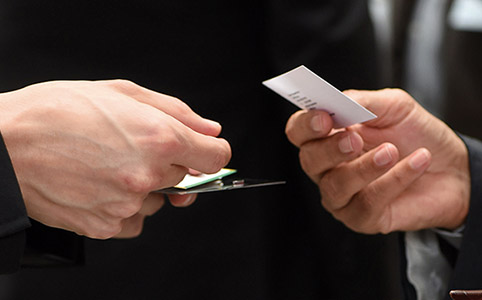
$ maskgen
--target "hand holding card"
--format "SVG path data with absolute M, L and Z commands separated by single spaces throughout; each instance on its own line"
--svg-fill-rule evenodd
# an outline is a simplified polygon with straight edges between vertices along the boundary
M 302 109 L 318 109 L 328 111 L 333 119 L 335 128 L 345 127 L 372 119 L 377 117 L 375 115 L 345 95 L 305 67 L 300 65 L 300 67 L 269 80 L 264 81 L 263 84 L 296 105 Z M 229 190 L 242 188 L 266 186 L 284 184 L 284 181 L 279 181 L 243 179 L 225 180 L 223 182 L 223 177 L 233 174 L 237 170 L 227 169 L 223 169 L 219 172 L 211 175 L 201 174 L 197 176 L 187 175 L 183 181 L 175 187 L 161 190 L 157 192 L 169 194 L 186 194 Z
M 302 109 L 310 110 L 311 109 L 318 109 L 327 111 L 332 116 L 334 123 L 334 128 L 340 128 L 347 127 L 354 124 L 364 122 L 376 118 L 375 115 L 354 101 L 304 66 L 300 66 L 290 71 L 271 79 L 264 81 L 263 84 Z

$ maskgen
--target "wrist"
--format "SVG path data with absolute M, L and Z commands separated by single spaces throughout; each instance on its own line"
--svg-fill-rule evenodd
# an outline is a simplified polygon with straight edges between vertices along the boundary
M 451 212 L 452 217 L 446 225 L 438 227 L 454 232 L 461 228 L 465 222 L 469 211 L 470 201 L 470 191 L 471 187 L 470 176 L 469 157 L 468 150 L 463 141 L 455 132 L 451 131 L 454 140 L 453 147 L 450 147 L 451 154 L 446 158 L 451 161 L 451 170 L 448 170 L 452 173 L 453 179 L 452 188 L 455 188 L 455 197 L 451 200 L 453 204 Z

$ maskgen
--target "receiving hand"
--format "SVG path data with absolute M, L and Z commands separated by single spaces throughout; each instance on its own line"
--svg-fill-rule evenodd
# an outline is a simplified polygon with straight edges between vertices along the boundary
M 346 91 L 347 95 L 377 115 L 376 119 L 341 130 L 332 130 L 332 120 L 325 111 L 299 111 L 292 116 L 286 125 L 286 132 L 290 141 L 300 148 L 300 160 L 302 168 L 307 174 L 320 188 L 323 206 L 336 218 L 355 231 L 366 233 L 386 233 L 398 230 L 406 231 L 434 227 L 453 229 L 462 224 L 468 212 L 470 192 L 470 180 L 467 150 L 462 140 L 445 124 L 427 112 L 406 93 L 395 89 L 387 89 L 378 91 Z

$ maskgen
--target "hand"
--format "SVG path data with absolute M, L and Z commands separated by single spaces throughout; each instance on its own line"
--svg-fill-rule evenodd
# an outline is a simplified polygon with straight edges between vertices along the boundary
M 204 119 L 193 112 L 187 105 L 175 98 L 154 92 L 124 80 L 88 82 L 84 81 L 54 82 L 33 85 L 17 91 L 0 94 L 0 128 L 12 161 L 29 216 L 49 226 L 66 229 L 92 238 L 133 237 L 141 233 L 144 217 L 159 210 L 164 202 L 164 196 L 151 191 L 176 185 L 191 168 L 207 173 L 215 172 L 227 164 L 231 154 L 229 144 L 224 140 L 216 137 L 222 129 L 218 123 Z M 195 196 L 170 197 L 172 203 L 177 206 L 186 206 L 194 201 Z
M 387 89 L 379 91 L 346 91 L 347 95 L 376 114 L 379 118 L 339 131 L 332 130 L 332 120 L 325 111 L 299 111 L 290 118 L 286 127 L 286 132 L 290 141 L 300 148 L 300 160 L 302 168 L 320 188 L 323 206 L 338 219 L 353 230 L 365 233 L 386 233 L 398 230 L 406 231 L 434 227 L 453 229 L 462 224 L 468 212 L 470 192 L 470 180 L 467 149 L 461 139 L 445 124 L 427 112 L 406 93 L 400 90 Z

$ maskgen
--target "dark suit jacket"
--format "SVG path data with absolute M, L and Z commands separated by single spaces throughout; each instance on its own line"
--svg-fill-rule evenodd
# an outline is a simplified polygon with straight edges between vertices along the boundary
M 482 138 L 480 111 L 482 110 L 482 87 L 480 80 L 482 69 L 482 60 L 480 53 L 482 46 L 482 34 L 478 32 L 461 31 L 450 28 L 446 21 L 440 61 L 442 73 L 442 81 L 443 93 L 441 101 L 444 105 L 443 120 L 455 130 L 478 139 Z M 482 264 L 480 252 L 480 220 L 482 194 L 480 189 L 481 177 L 481 164 L 480 160 L 482 148 L 480 142 L 468 138 L 464 138 L 470 154 L 472 187 L 471 194 L 471 206 L 465 229 L 463 243 L 459 252 L 440 240 L 442 248 L 455 269 L 449 288 L 454 289 L 479 289 L 482 285 L 481 277 L 482 271 Z M 394 58 L 400 60 L 394 65 L 399 66 L 394 71 L 398 73 L 394 77 L 400 79 L 394 82 L 400 84 L 403 70 L 406 36 L 408 30 L 407 25 L 410 21 L 416 1 L 412 0 L 394 1 L 397 6 L 398 18 L 396 18 L 394 42 Z M 407 299 L 414 299 L 415 295 L 413 289 L 407 282 L 403 272 L 404 289 Z M 447 13 L 449 13 L 453 1 L 447 2 Z M 403 265 L 401 269 L 405 273 Z M 405 253 L 402 248 L 401 253 Z M 449 298 L 447 290 L 447 300 Z
M 25 241 L 25 229 L 30 226 L 25 207 L 13 168 L 6 148 L 2 137 L 0 134 L 0 189 L 1 193 L 0 200 L 0 274 L 5 273 L 9 273 L 15 271 L 19 268 Z
M 441 114 L 442 119 L 450 125 L 454 130 L 482 140 L 480 111 L 482 110 L 482 86 L 480 82 L 482 67 L 482 58 L 480 54 L 482 47 L 482 32 L 461 30 L 452 28 L 448 21 L 448 15 L 453 8 L 454 0 L 450 0 L 445 3 L 445 22 L 441 24 L 444 34 L 440 45 L 441 49 L 439 58 L 441 74 L 441 99 L 436 99 L 443 104 Z M 392 77 L 394 78 L 392 85 L 404 88 L 405 80 L 406 50 L 408 40 L 409 28 L 418 0 L 394 0 L 393 37 L 392 58 L 393 72 Z
M 443 53 L 442 62 L 444 79 L 443 84 L 445 95 L 444 102 L 445 106 L 444 120 L 456 130 L 470 136 L 482 139 L 482 134 L 480 130 L 482 127 L 482 119 L 479 114 L 482 110 L 482 86 L 481 82 L 482 72 L 482 58 L 480 54 L 482 50 L 482 33 L 457 30 L 451 28 L 447 28 L 445 38 L 443 45 Z
M 468 138 L 463 138 L 469 150 L 471 179 L 471 200 L 469 214 L 466 221 L 466 226 L 463 235 L 463 239 L 460 250 L 456 258 L 454 272 L 449 287 L 451 289 L 480 289 L 482 286 L 482 254 L 481 256 L 482 246 L 481 240 L 482 232 L 482 223 L 481 219 L 482 205 L 482 144 L 480 141 Z
M 482 257 L 480 254 L 482 250 L 482 245 L 481 241 L 482 231 L 481 215 L 482 209 L 482 142 L 478 140 L 464 136 L 462 137 L 469 151 L 471 182 L 471 196 L 469 213 L 466 220 L 462 243 L 459 250 L 454 248 L 440 238 L 439 242 L 442 251 L 454 269 L 449 283 L 446 300 L 451 299 L 449 295 L 449 290 L 479 290 L 482 286 Z M 405 265 L 401 269 L 403 273 L 402 277 L 405 299 L 409 300 L 416 299 L 415 291 L 406 278 Z M 404 253 L 404 249 L 400 252 Z
M 25 266 L 48 266 L 59 265 L 78 264 L 83 261 L 83 254 L 82 239 L 75 235 L 62 230 L 46 227 L 28 218 L 27 213 L 22 197 L 15 173 L 11 163 L 10 158 L 1 135 L 0 136 L 0 188 L 1 192 L 0 199 L 0 274 L 11 273 L 19 270 L 21 263 Z M 31 223 L 35 224 L 31 229 Z
M 390 299 L 396 279 L 389 278 L 394 259 L 389 255 L 393 246 L 389 237 L 361 235 L 351 232 L 322 209 L 318 191 L 300 169 L 296 149 L 284 137 L 285 122 L 296 108 L 261 85 L 261 81 L 304 63 L 338 88 L 377 88 L 377 63 L 372 31 L 365 0 L 301 0 L 193 1 L 187 0 L 165 1 L 142 0 L 132 1 L 105 0 L 33 1 L 4 0 L 0 2 L 0 90 L 6 91 L 36 82 L 55 79 L 90 79 L 127 78 L 152 89 L 179 97 L 201 115 L 219 121 L 223 126 L 223 135 L 232 145 L 233 157 L 230 167 L 238 168 L 242 177 L 285 179 L 289 183 L 285 186 L 201 195 L 193 206 L 182 210 L 168 206 L 146 221 L 143 235 L 133 240 L 85 241 L 85 266 L 60 269 L 25 269 L 14 276 L 2 278 L 12 291 L 1 299 L 37 298 L 100 299 L 376 299 Z

